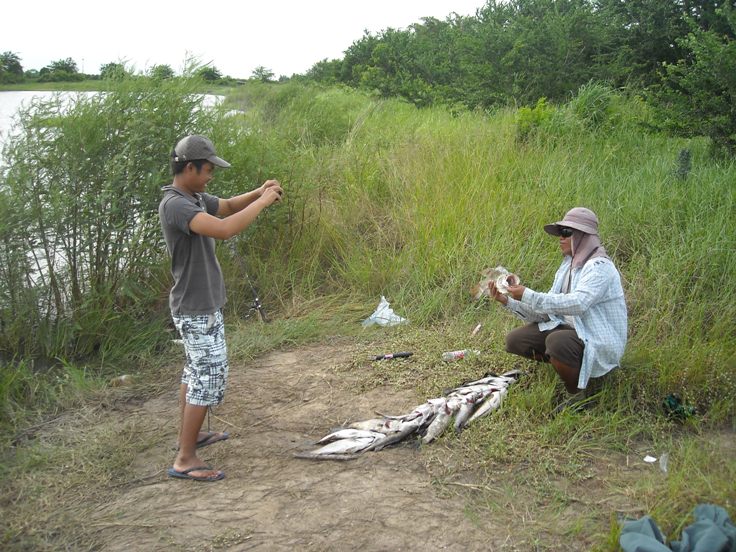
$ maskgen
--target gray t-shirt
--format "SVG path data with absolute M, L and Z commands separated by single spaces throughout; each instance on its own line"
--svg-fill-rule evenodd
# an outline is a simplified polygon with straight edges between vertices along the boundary
M 201 212 L 206 212 L 214 216 L 217 212 L 219 203 L 218 197 L 205 193 L 197 194 L 193 197 L 169 185 L 163 188 L 164 194 L 159 206 L 159 214 L 164 237 L 171 260 L 171 270 L 174 280 L 169 299 L 170 309 L 173 314 L 193 315 L 214 313 L 225 304 L 226 299 L 223 275 L 215 254 L 215 242 L 214 238 L 198 235 L 190 230 L 189 224 L 195 215 Z

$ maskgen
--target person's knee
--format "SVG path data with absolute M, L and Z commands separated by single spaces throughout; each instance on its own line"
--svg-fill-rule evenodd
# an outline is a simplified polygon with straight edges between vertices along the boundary
M 553 334 L 551 334 L 547 339 L 545 343 L 545 353 L 549 358 L 553 358 L 557 359 L 561 356 L 564 356 L 563 352 L 565 348 L 564 345 L 564 341 L 561 341 L 558 337 Z
M 575 336 L 573 332 L 567 332 L 561 331 L 550 334 L 545 341 L 545 353 L 548 358 L 555 359 L 561 363 L 579 370 L 580 366 L 582 362 L 583 346 Z
M 526 356 L 520 342 L 514 334 L 514 332 L 510 332 L 510 333 L 506 335 L 505 342 L 505 348 L 506 352 L 517 355 L 522 356 Z

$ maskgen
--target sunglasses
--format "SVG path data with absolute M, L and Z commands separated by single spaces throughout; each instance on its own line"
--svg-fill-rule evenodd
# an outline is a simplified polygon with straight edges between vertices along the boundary
M 560 227 L 559 231 L 559 235 L 565 238 L 570 238 L 573 234 L 573 230 L 572 228 L 564 227 Z

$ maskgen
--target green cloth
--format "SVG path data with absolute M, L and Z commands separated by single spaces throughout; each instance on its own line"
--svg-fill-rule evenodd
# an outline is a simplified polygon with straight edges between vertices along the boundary
M 665 540 L 661 532 L 651 517 L 647 516 L 635 521 L 627 521 L 622 529 L 619 543 L 624 552 L 736 552 L 736 528 L 723 508 L 709 504 L 699 504 L 693 511 L 695 522 L 684 529 L 680 541 L 673 541 L 669 547 L 664 544 Z

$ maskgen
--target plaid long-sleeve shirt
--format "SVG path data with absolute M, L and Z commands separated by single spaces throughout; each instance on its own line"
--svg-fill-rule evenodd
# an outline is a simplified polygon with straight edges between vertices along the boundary
M 578 384 L 579 389 L 585 388 L 590 377 L 602 376 L 618 365 L 624 352 L 627 338 L 627 311 L 620 276 L 612 261 L 604 257 L 597 257 L 590 260 L 582 267 L 573 269 L 569 293 L 562 293 L 563 285 L 567 277 L 572 258 L 567 255 L 557 271 L 551 290 L 547 294 L 526 288 L 520 301 L 509 298 L 506 308 L 528 323 L 538 323 L 539 331 L 547 331 L 565 323 L 564 315 L 573 317 L 576 333 L 585 345 Z

